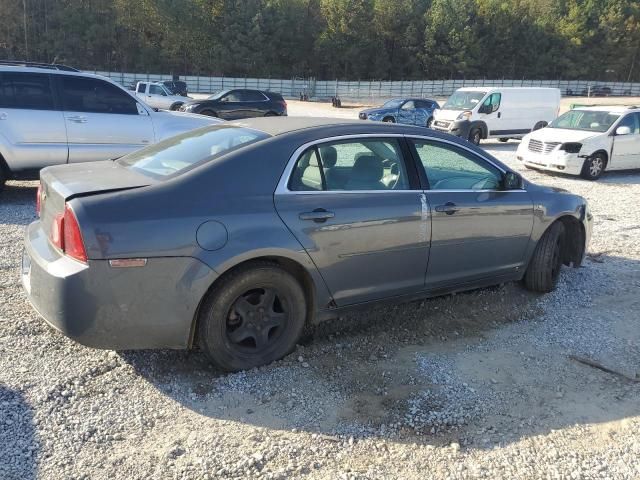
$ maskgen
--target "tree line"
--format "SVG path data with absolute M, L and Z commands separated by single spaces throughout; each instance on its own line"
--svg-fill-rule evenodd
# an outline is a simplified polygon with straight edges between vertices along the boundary
M 312 76 L 321 79 L 385 79 L 392 80 L 470 78 L 585 79 L 640 82 L 640 1 L 634 0 L 135 0 L 0 0 L 0 58 L 64 63 L 83 69 L 136 72 L 287 78 Z

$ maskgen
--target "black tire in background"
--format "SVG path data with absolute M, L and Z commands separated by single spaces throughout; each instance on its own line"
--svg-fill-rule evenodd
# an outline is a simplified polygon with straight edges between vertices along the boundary
M 524 276 L 524 281 L 526 288 L 532 291 L 544 293 L 550 292 L 555 288 L 563 262 L 562 261 L 562 246 L 565 234 L 565 229 L 563 224 L 558 221 L 551 225 L 539 240 Z
M 499 141 L 504 143 L 507 142 L 508 142 L 509 138 L 499 138 Z
M 177 111 L 183 104 L 182 102 L 176 102 L 170 106 L 170 110 L 173 111 Z
M 304 329 L 306 321 L 306 299 L 303 289 L 295 277 L 277 265 L 267 262 L 255 262 L 226 275 L 224 279 L 208 293 L 200 310 L 198 321 L 199 344 L 215 365 L 227 371 L 235 371 L 248 369 L 268 364 L 285 356 L 293 350 Z
M 395 119 L 392 117 L 386 117 L 381 121 L 388 123 L 395 123 Z
M 468 140 L 475 145 L 479 145 L 482 137 L 482 132 L 480 128 L 476 127 L 475 127 L 470 130 Z
M 205 109 L 200 112 L 198 112 L 199 114 L 213 117 L 217 117 L 217 114 L 213 111 L 209 109 Z
M 581 177 L 588 180 L 597 180 L 601 176 L 604 171 L 606 167 L 606 156 L 602 153 L 598 152 L 589 157 L 584 161 L 581 173 Z
M 0 158 L 0 192 L 3 190 L 7 180 L 7 176 L 5 170 L 3 166 L 1 156 Z
M 426 128 L 431 128 L 433 123 L 434 119 L 433 117 L 429 117 L 426 123 Z
M 549 124 L 545 121 L 540 121 L 536 123 L 533 128 L 532 131 L 534 131 L 538 130 L 542 128 L 544 128 Z
M 268 117 L 278 116 L 277 115 L 277 114 L 273 112 L 268 112 L 263 116 Z

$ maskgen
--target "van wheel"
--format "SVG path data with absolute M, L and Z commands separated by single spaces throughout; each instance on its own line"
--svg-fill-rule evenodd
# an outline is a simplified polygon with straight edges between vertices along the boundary
M 482 133 L 480 129 L 478 128 L 472 128 L 469 134 L 469 136 L 468 140 L 475 145 L 479 145 L 482 137 Z
M 537 292 L 545 293 L 553 290 L 556 285 L 562 265 L 562 246 L 564 239 L 565 231 L 564 226 L 561 222 L 556 222 L 545 232 L 538 242 L 524 277 L 524 282 L 527 289 Z
M 259 262 L 230 273 L 206 297 L 199 316 L 199 342 L 201 347 L 215 364 L 226 371 L 237 371 L 265 365 L 281 358 L 293 350 L 304 329 L 306 320 L 306 301 L 304 292 L 298 281 L 289 273 L 277 265 L 266 262 Z
M 429 117 L 426 123 L 426 128 L 431 128 L 434 120 L 433 117 Z
M 543 121 L 539 121 L 541 122 L 536 123 L 533 128 L 532 131 L 535 131 L 544 128 L 548 125 L 547 122 Z
M 596 153 L 588 158 L 584 161 L 583 166 L 581 173 L 581 177 L 588 180 L 595 180 L 599 178 L 605 169 L 606 165 L 606 158 L 604 154 L 600 153 Z
M 505 143 L 503 142 L 508 142 L 509 138 L 499 138 L 499 141 Z

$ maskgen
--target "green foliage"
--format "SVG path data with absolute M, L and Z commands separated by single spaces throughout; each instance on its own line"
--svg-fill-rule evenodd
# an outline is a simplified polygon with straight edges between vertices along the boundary
M 553 78 L 640 81 L 640 1 L 634 0 L 136 0 L 0 0 L 0 58 L 62 62 L 86 69 L 164 73 L 266 77 L 314 76 L 319 78 L 368 79 L 513 78 Z

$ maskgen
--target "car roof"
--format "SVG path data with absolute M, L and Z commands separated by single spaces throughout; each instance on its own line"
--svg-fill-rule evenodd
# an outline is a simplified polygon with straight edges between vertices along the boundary
M 36 73 L 54 75 L 66 75 L 105 79 L 113 83 L 113 81 L 107 77 L 95 74 L 78 71 L 72 71 L 60 70 L 36 67 L 13 66 L 9 65 L 0 65 L 0 72 L 11 72 Z
M 599 105 L 595 106 L 577 106 L 571 110 L 603 111 L 620 114 L 632 112 L 636 112 L 640 111 L 640 107 L 635 106 L 613 105 Z
M 323 130 L 341 130 L 341 134 L 387 134 L 391 133 L 402 134 L 410 134 L 431 136 L 440 138 L 443 134 L 424 127 L 389 123 L 365 121 L 354 119 L 346 119 L 323 117 L 304 117 L 286 116 L 284 117 L 259 117 L 227 122 L 225 125 L 230 125 L 249 128 L 260 131 L 272 136 L 276 136 L 298 131 L 313 129 L 319 132 Z

